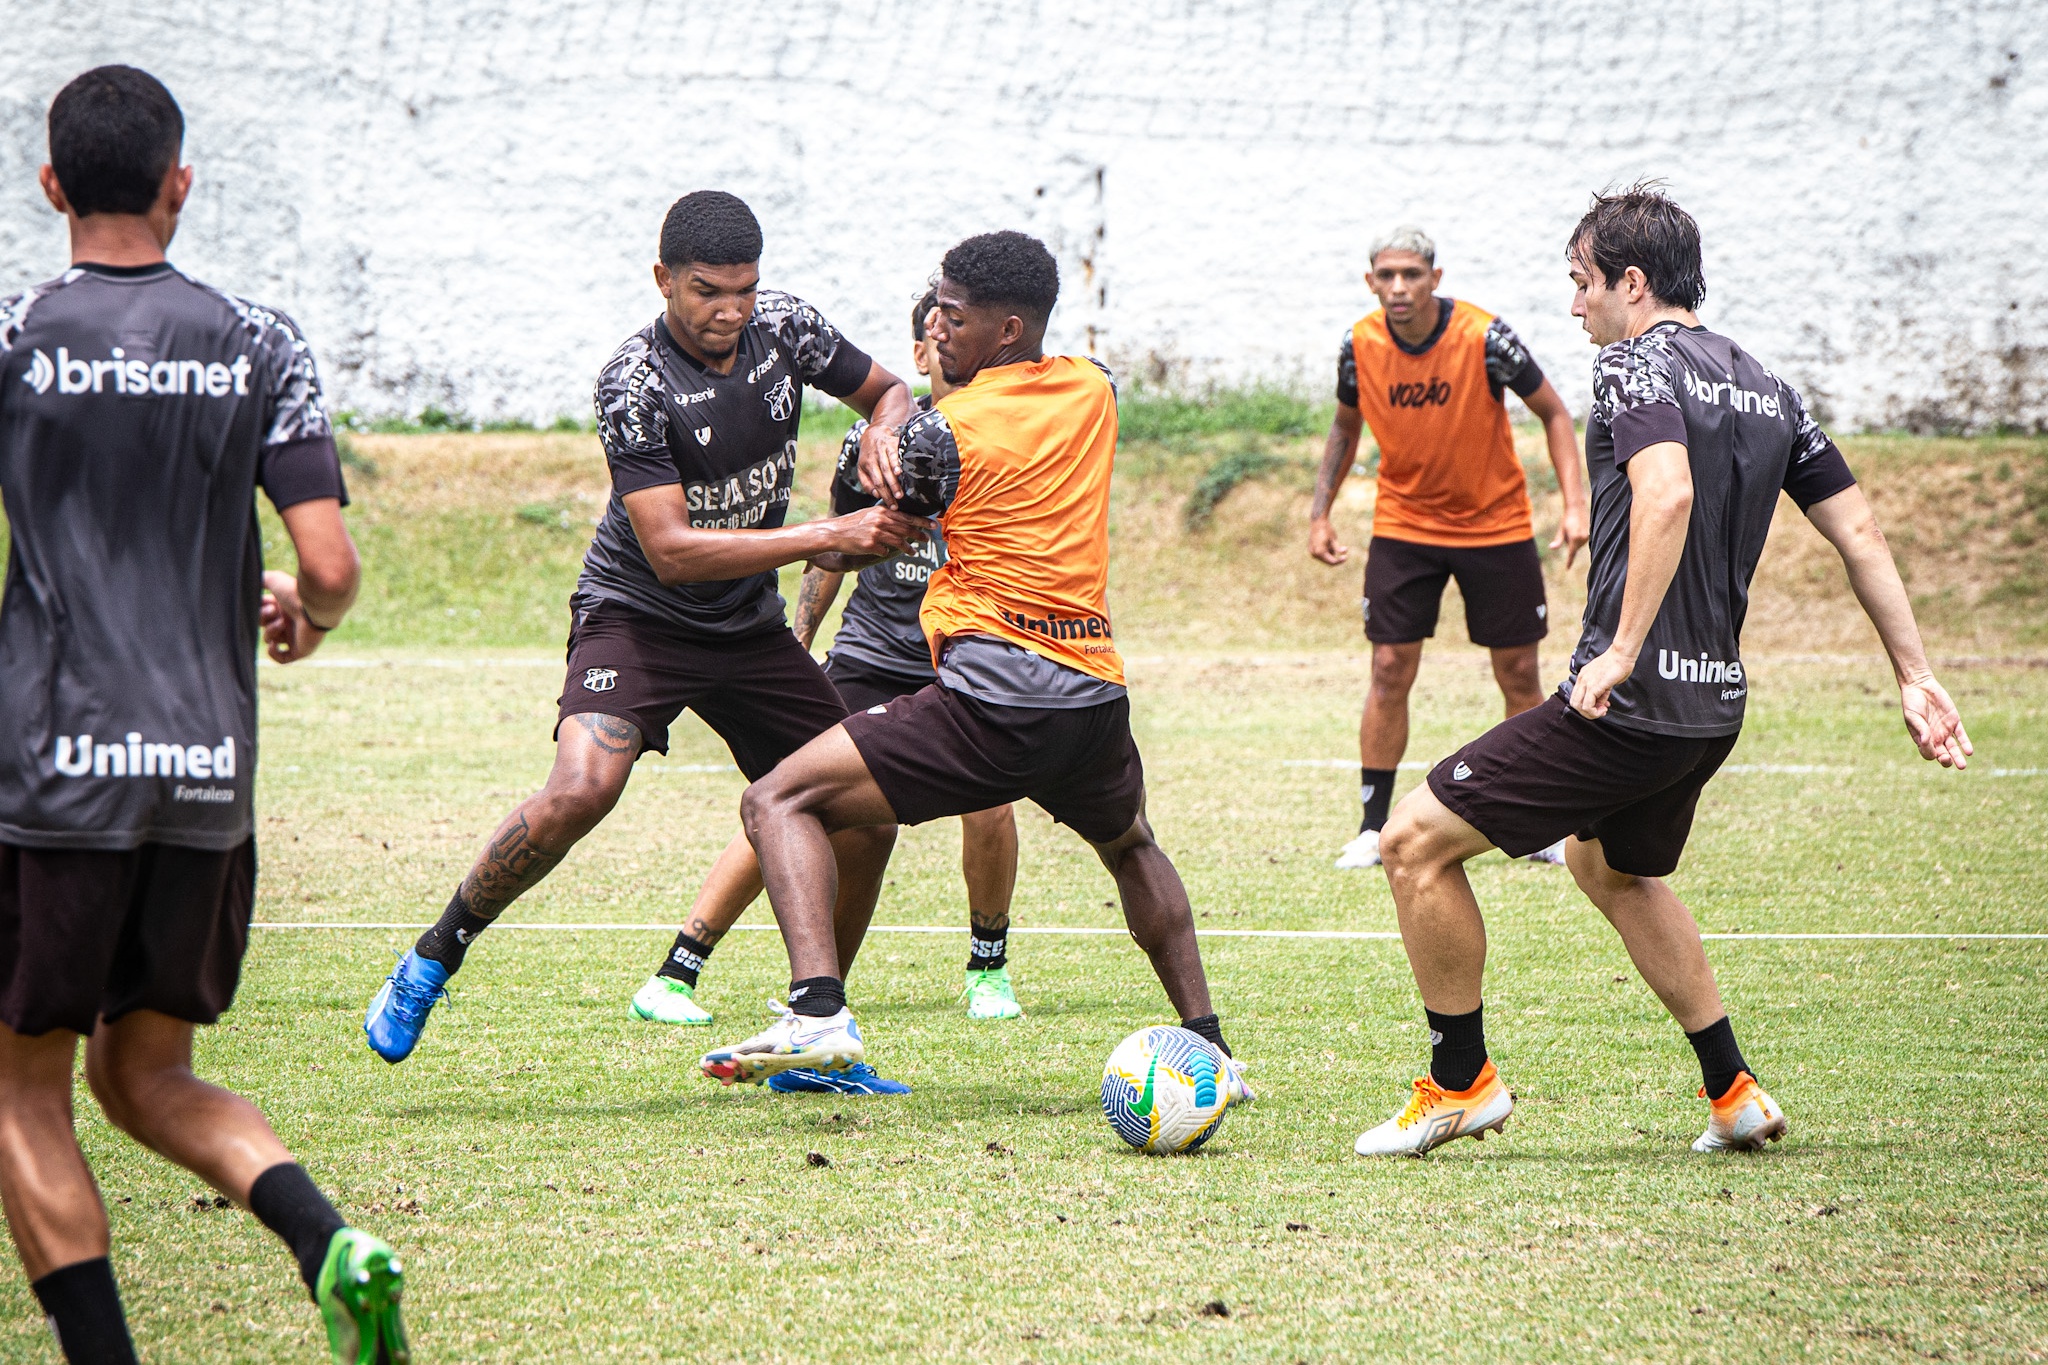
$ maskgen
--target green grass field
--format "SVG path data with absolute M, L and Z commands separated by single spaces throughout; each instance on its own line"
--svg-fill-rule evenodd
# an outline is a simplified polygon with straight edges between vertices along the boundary
M 1427 1056 L 1418 1003 L 1397 941 L 1229 937 L 1248 928 L 1388 932 L 1394 922 L 1383 876 L 1328 867 L 1355 824 L 1355 726 L 1364 662 L 1352 648 L 1278 649 L 1256 629 L 1200 645 L 1129 618 L 1135 713 L 1156 824 L 1196 903 L 1218 1009 L 1261 1094 L 1196 1158 L 1141 1158 L 1110 1134 L 1095 1098 L 1102 1059 L 1127 1031 L 1171 1017 L 1140 953 L 1119 935 L 1020 934 L 1011 942 L 1025 1020 L 971 1027 L 954 1002 L 966 949 L 955 824 L 905 831 L 877 923 L 961 931 L 874 934 L 849 984 L 877 1064 L 917 1085 L 908 1099 L 782 1098 L 701 1081 L 697 1053 L 755 1028 L 787 969 L 773 932 L 735 932 L 710 963 L 702 996 L 722 1017 L 709 1032 L 632 1023 L 624 1013 L 713 855 L 735 829 L 740 780 L 714 736 L 686 719 L 669 758 L 643 761 L 618 811 L 505 924 L 621 924 L 645 930 L 493 930 L 407 1064 L 388 1068 L 362 1045 L 361 1008 L 411 933 L 344 926 L 431 920 L 495 820 L 545 775 L 561 652 L 541 618 L 581 543 L 533 516 L 521 524 L 566 539 L 561 555 L 495 558 L 474 574 L 459 546 L 305 666 L 262 669 L 261 921 L 327 927 L 257 930 L 235 1012 L 202 1039 L 201 1071 L 256 1099 L 345 1212 L 408 1256 L 410 1320 L 420 1361 L 1350 1361 L 1372 1359 L 2041 1359 L 2048 1329 L 2048 940 L 1720 938 L 1708 945 L 1747 1051 L 1793 1122 L 1789 1140 L 1761 1156 L 1700 1158 L 1687 1149 L 1705 1118 L 1690 1050 L 1562 870 L 1483 858 L 1473 871 L 1492 931 L 1489 1032 L 1519 1106 L 1503 1137 L 1413 1161 L 1363 1163 L 1350 1140 L 1398 1106 Z M 1799 630 L 1752 654 L 1751 722 L 1727 772 L 1708 788 L 1679 888 L 1711 933 L 2048 933 L 2048 879 L 2034 844 L 2048 824 L 2048 672 L 2005 644 L 1944 670 L 1979 747 L 1968 774 L 1940 773 L 1908 748 L 1877 656 L 1804 652 Z M 116 1135 L 83 1098 L 78 1123 L 113 1216 L 116 1267 L 145 1360 L 164 1362 L 315 1360 L 317 1323 L 284 1253 L 254 1221 Z M 1081 844 L 1026 807 L 1016 923 L 1025 930 L 1116 927 L 1110 882 Z M 1434 759 L 1498 713 L 1481 653 L 1442 637 L 1425 658 L 1411 759 Z M 0 1360 L 56 1359 L 15 1262 L 0 1264 Z M 1196 565 L 1258 555 L 1286 487 L 1203 533 Z M 416 606 L 535 613 L 509 641 L 484 649 Z M 404 543 L 403 517 L 357 485 L 371 581 Z M 1187 588 L 1145 560 L 1126 572 L 1132 598 L 1158 603 Z M 1134 541 L 1163 543 L 1139 485 L 1119 510 Z M 511 508 L 576 496 L 568 479 L 499 493 Z M 1806 612 L 1805 636 L 1841 631 L 1839 595 Z M 1568 640 L 1554 632 L 1544 666 L 1555 677 Z M 506 512 L 455 498 L 449 516 Z

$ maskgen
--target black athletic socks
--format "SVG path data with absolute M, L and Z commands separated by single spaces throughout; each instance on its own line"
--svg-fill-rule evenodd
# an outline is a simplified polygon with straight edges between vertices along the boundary
M 820 1018 L 829 1017 L 847 1007 L 843 981 L 837 978 L 821 976 L 791 982 L 788 1002 L 790 1010 L 797 1015 Z
M 418 956 L 431 959 L 445 966 L 451 974 L 460 969 L 468 947 L 493 921 L 471 914 L 459 888 L 439 920 L 418 939 L 414 950 Z
M 1227 1057 L 1234 1056 L 1223 1035 L 1218 1015 L 1213 1013 L 1195 1019 L 1183 1020 L 1181 1027 L 1200 1036 L 1218 1048 Z
M 1708 1099 L 1715 1100 L 1722 1098 L 1734 1084 L 1739 1074 L 1750 1069 L 1739 1048 L 1726 1014 L 1702 1030 L 1685 1035 L 1696 1052 L 1702 1071 L 1703 1083 Z
M 1360 832 L 1381 830 L 1389 817 L 1390 801 L 1397 770 L 1380 770 L 1361 767 L 1361 795 L 1363 814 Z
M 713 951 L 714 945 L 703 943 L 693 938 L 686 931 L 678 933 L 669 954 L 657 971 L 657 975 L 679 981 L 693 988 L 697 985 L 700 972 Z
M 101 1257 L 60 1268 L 33 1282 L 31 1286 L 69 1365 L 138 1365 L 108 1257 Z
M 1009 922 L 1006 916 L 999 928 L 988 930 L 978 926 L 970 926 L 970 953 L 967 965 L 969 971 L 992 970 L 1006 965 L 1006 950 Z
M 1436 1084 L 1448 1091 L 1461 1092 L 1469 1089 L 1484 1068 L 1488 1059 L 1483 1030 L 1483 1006 L 1467 1014 L 1450 1016 L 1425 1009 L 1431 1035 L 1432 1053 L 1430 1073 Z
M 286 1243 L 298 1263 L 301 1275 L 311 1295 L 315 1289 L 333 1234 L 346 1226 L 344 1219 L 311 1180 L 300 1164 L 284 1161 L 263 1171 L 252 1184 L 248 1202 L 251 1212 Z

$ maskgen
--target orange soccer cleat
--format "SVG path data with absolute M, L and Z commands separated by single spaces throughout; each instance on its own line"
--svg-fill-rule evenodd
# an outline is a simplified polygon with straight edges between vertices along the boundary
M 1410 1101 L 1399 1114 L 1357 1138 L 1354 1149 L 1359 1155 L 1407 1155 L 1419 1157 L 1448 1141 L 1467 1136 L 1482 1140 L 1487 1132 L 1500 1132 L 1513 1109 L 1514 1099 L 1501 1082 L 1490 1059 L 1468 1090 L 1448 1092 L 1428 1076 L 1416 1080 Z
M 1780 1141 L 1789 1128 L 1780 1108 L 1745 1070 L 1721 1099 L 1710 1101 L 1710 1119 L 1706 1131 L 1692 1145 L 1694 1151 L 1702 1153 L 1727 1150 L 1761 1150 L 1768 1141 Z M 1706 1098 L 1703 1086 L 1699 1092 L 1700 1097 Z

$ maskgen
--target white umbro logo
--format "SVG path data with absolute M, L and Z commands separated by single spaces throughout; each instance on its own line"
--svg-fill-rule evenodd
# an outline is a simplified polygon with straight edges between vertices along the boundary
M 599 692 L 611 690 L 615 687 L 618 675 L 617 670 L 604 668 L 587 669 L 583 684 L 588 691 Z
M 701 446 L 708 446 L 713 434 L 711 427 L 707 426 L 702 428 L 693 428 L 694 434 Z
M 1452 776 L 1454 780 L 1461 781 L 1468 779 L 1472 771 L 1466 763 L 1460 761 L 1453 769 Z
M 882 714 L 886 712 L 886 703 L 868 708 L 867 714 Z

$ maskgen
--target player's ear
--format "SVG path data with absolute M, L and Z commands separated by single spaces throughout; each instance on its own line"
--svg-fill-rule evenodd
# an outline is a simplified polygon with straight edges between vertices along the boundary
M 674 286 L 674 277 L 668 266 L 660 262 L 656 262 L 653 267 L 653 273 L 657 288 L 665 299 L 672 298 L 672 293 Z
M 52 165 L 45 164 L 40 168 L 38 179 L 47 200 L 58 213 L 67 215 L 72 211 Z
M 179 165 L 174 157 L 171 167 L 167 171 L 159 190 L 158 201 L 171 216 L 175 217 L 180 214 L 190 192 L 194 177 L 194 168 L 189 165 Z

